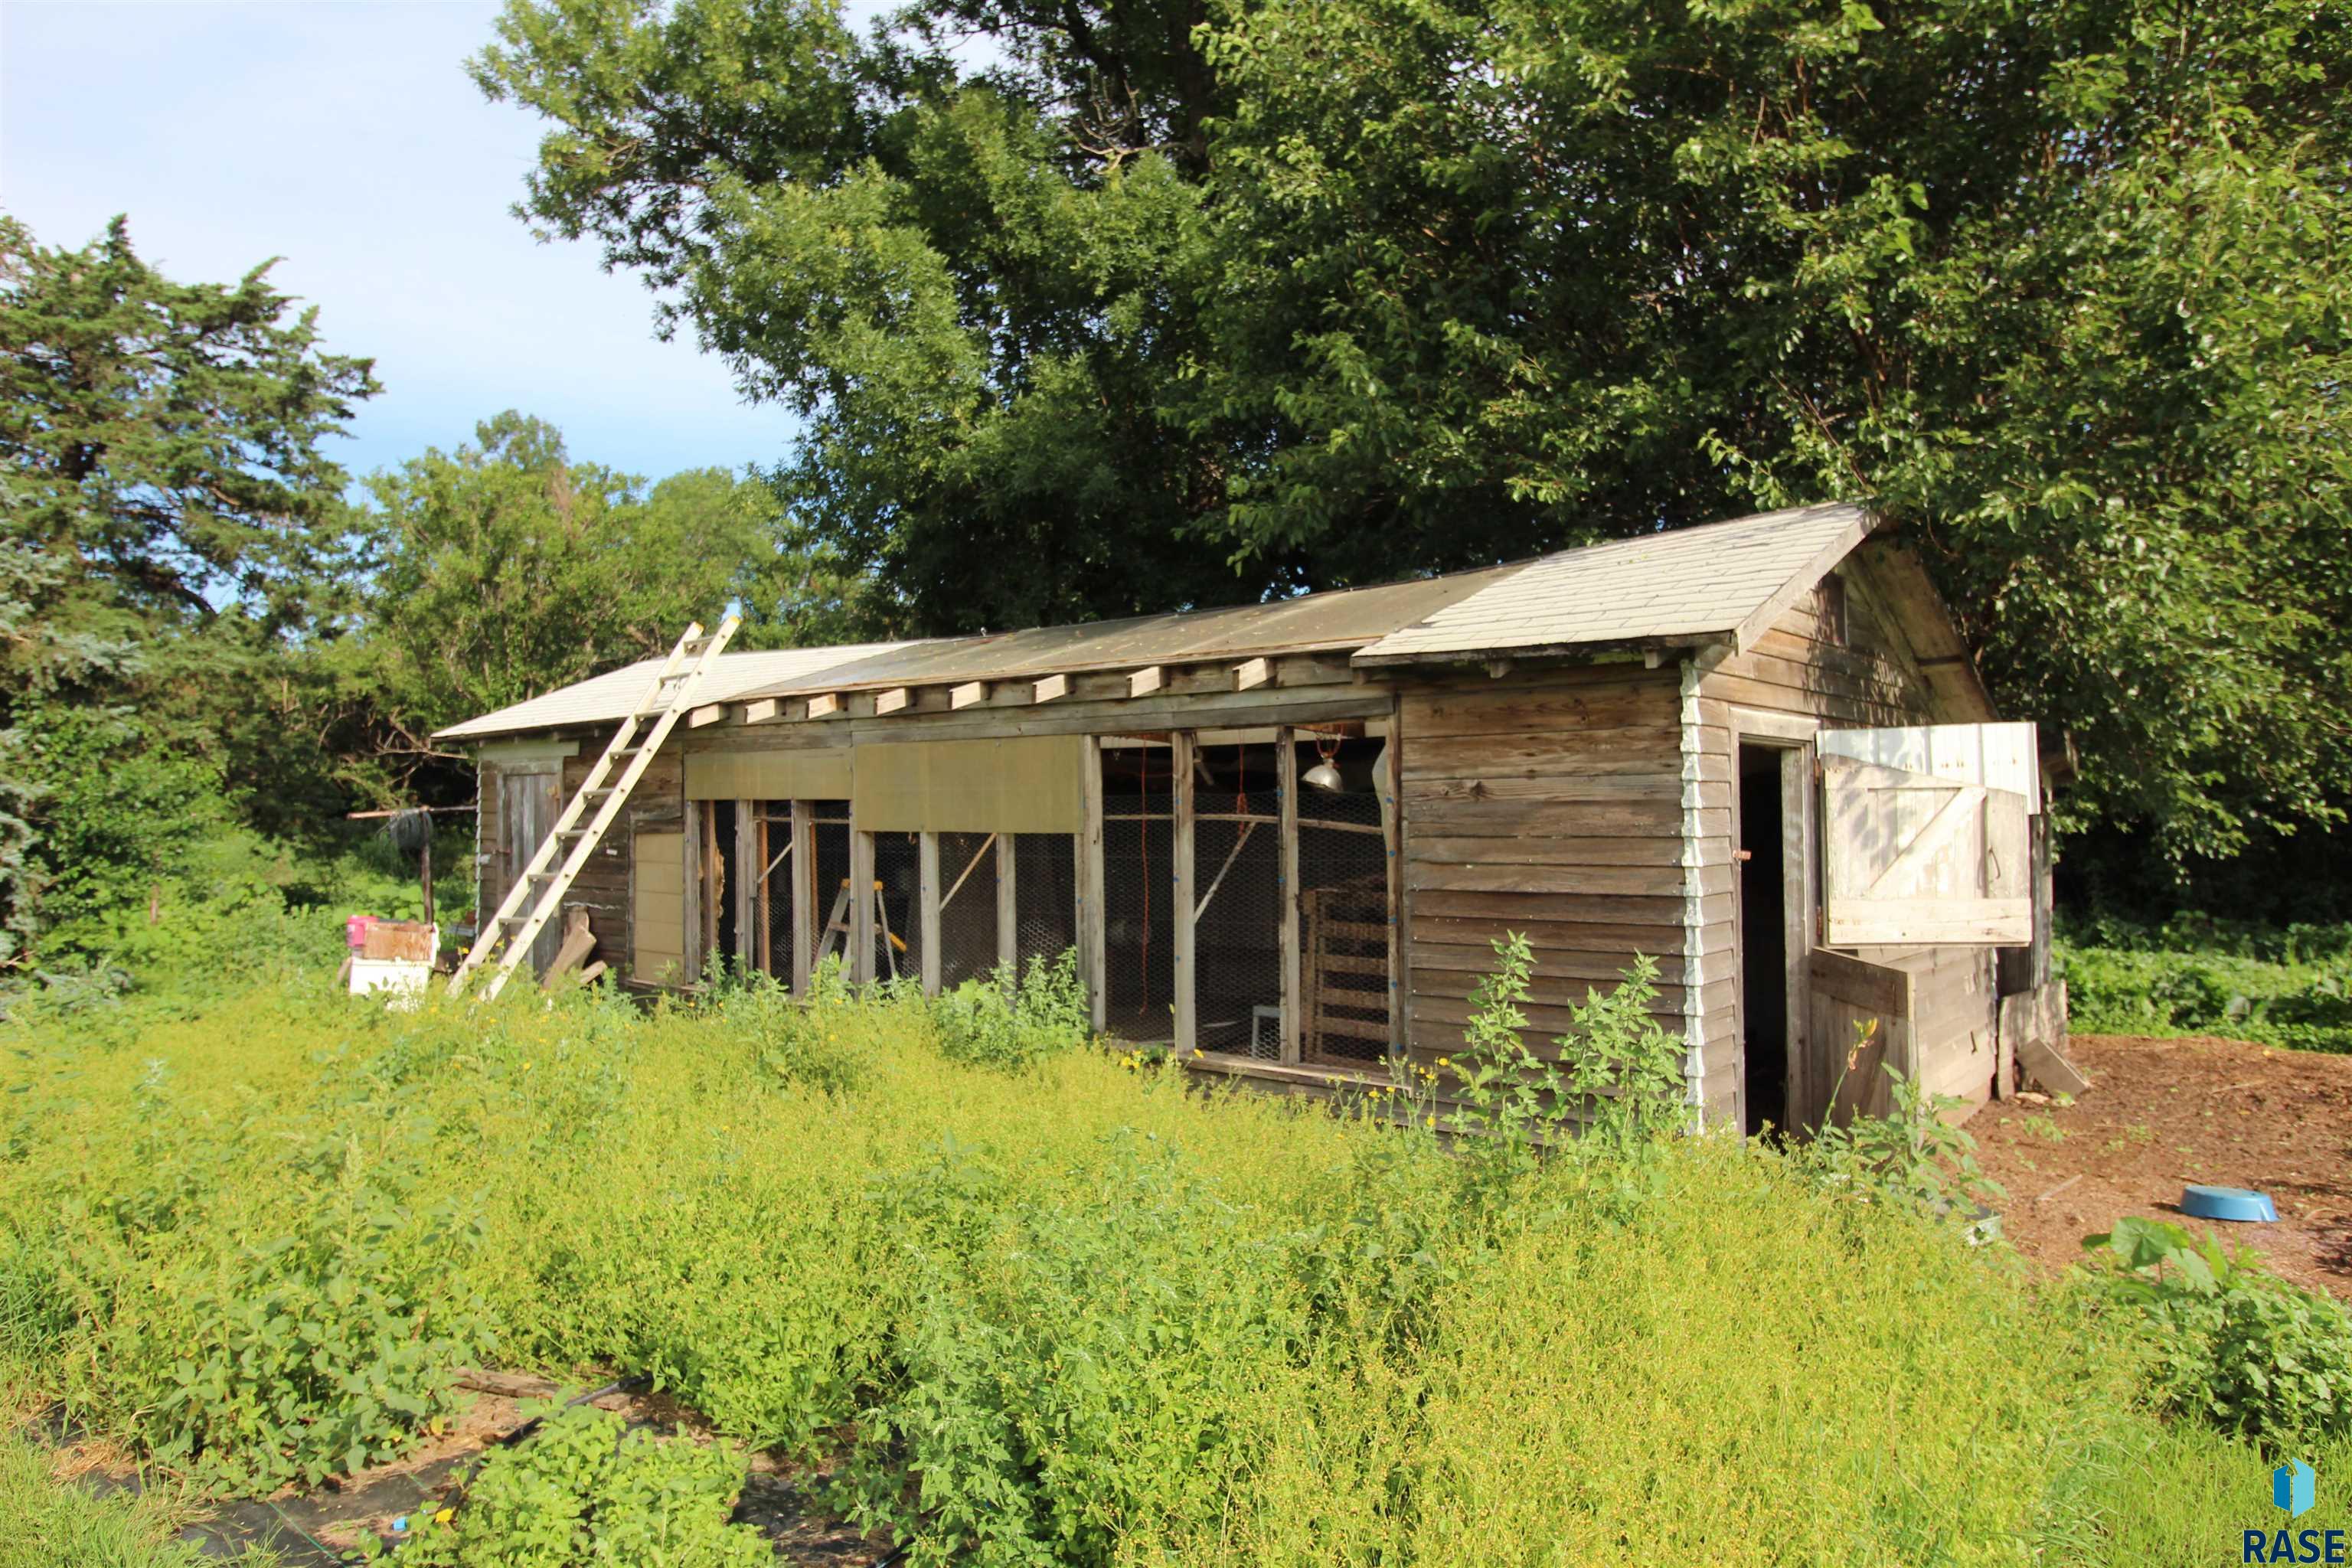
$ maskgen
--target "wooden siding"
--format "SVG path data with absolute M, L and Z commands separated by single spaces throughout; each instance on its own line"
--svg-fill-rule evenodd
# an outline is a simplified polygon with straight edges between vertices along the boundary
M 1547 1056 L 1591 990 L 1611 986 L 1641 952 L 1659 960 L 1658 1013 L 1677 1025 L 1687 1005 L 1685 921 L 1684 790 L 1680 778 L 1677 671 L 1622 665 L 1542 668 L 1496 679 L 1473 674 L 1405 685 L 1398 709 L 1408 1047 L 1423 1062 L 1459 1050 L 1474 987 L 1494 966 L 1493 942 L 1513 931 L 1526 934 L 1536 958 L 1528 1005 L 1529 1047 Z M 1701 787 L 1710 809 L 1729 815 L 1727 773 Z M 1728 892 L 1728 854 L 1699 873 Z
M 594 952 L 624 978 L 633 978 L 631 844 L 639 829 L 683 831 L 683 766 L 679 735 L 676 735 L 652 758 L 632 795 L 563 898 L 562 910 L 584 910 L 597 945 Z M 486 825 L 480 858 L 478 907 L 485 918 L 505 896 L 509 870 L 504 845 L 498 842 L 498 769 L 491 765 L 482 768 L 480 820 Z M 579 735 L 579 754 L 562 760 L 558 805 L 574 795 L 611 737 L 608 731 Z M 564 918 L 561 913 L 551 926 L 561 931 Z
M 1698 777 L 1736 780 L 1739 737 L 1763 738 L 1757 714 L 1811 721 L 1822 727 L 1874 727 L 1982 720 L 1985 713 L 1944 711 L 1902 628 L 1907 609 L 1886 602 L 1870 573 L 1840 570 L 1844 638 L 1811 596 L 1785 612 L 1752 647 L 1734 655 L 1702 656 L 1696 665 L 1693 699 L 1684 709 Z M 1990 1020 L 1995 1016 L 1990 949 L 1906 950 L 1901 966 L 1919 972 L 1916 1046 L 1922 1080 L 1938 1091 L 1982 1099 L 1991 1081 Z M 1697 948 L 1727 957 L 1706 973 L 1732 983 L 1705 987 L 1702 1008 L 1687 1019 L 1705 1118 L 1710 1126 L 1740 1117 L 1744 1092 L 1738 994 L 1735 979 L 1736 900 L 1727 887 L 1720 898 L 1710 889 L 1698 909 Z M 1701 864 L 1730 862 L 1737 829 L 1727 810 L 1719 820 L 1703 812 L 1693 824 L 1695 851 Z M 1984 984 L 1973 989 L 1961 978 L 1984 970 Z

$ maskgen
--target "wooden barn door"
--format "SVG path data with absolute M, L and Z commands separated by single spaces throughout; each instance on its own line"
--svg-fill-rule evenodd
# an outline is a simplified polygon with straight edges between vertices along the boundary
M 560 763 L 509 765 L 500 769 L 499 797 L 501 892 L 509 888 L 551 831 L 562 809 Z M 549 921 L 533 943 L 530 958 L 535 973 L 543 974 L 558 952 L 562 935 L 561 921 Z
M 2023 946 L 2033 942 L 2034 928 L 2030 821 L 2037 804 L 2034 727 L 2014 723 L 1825 731 L 1817 738 L 1822 777 L 1824 942 L 1832 948 L 1962 945 Z

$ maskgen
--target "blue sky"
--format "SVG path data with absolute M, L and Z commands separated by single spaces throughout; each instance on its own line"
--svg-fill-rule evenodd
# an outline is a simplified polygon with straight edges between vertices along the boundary
M 124 212 L 141 254 L 180 280 L 227 280 L 274 254 L 278 286 L 320 306 L 321 329 L 334 351 L 374 356 L 385 392 L 364 405 L 333 455 L 356 474 L 470 438 L 475 421 L 512 406 L 558 424 L 573 456 L 655 478 L 688 467 L 773 462 L 785 454 L 794 426 L 786 411 L 742 404 L 722 361 L 653 337 L 651 297 L 634 276 L 604 274 L 590 245 L 541 244 L 508 211 L 531 163 L 540 122 L 523 110 L 485 102 L 462 70 L 464 58 L 488 37 L 496 5 L 441 0 L 378 4 L 89 4 L 53 0 L 0 0 L 0 203 L 47 244 L 82 244 Z

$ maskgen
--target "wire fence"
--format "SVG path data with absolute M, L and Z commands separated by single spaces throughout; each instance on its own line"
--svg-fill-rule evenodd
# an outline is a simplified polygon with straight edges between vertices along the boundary
M 1273 748 L 1238 748 L 1218 763 L 1232 773 L 1235 786 L 1228 790 L 1221 778 L 1195 796 L 1195 1043 L 1204 1050 L 1276 1060 L 1282 1055 L 1282 993 L 1281 930 L 1284 900 L 1278 794 L 1271 784 L 1275 770 Z M 1253 776 L 1265 783 L 1258 789 L 1246 788 Z
M 1076 837 L 1066 834 L 1021 834 L 1013 837 L 1016 871 L 1014 895 L 1016 918 L 1013 950 L 1017 966 L 1024 974 L 1033 960 L 1052 960 L 1076 944 Z
M 998 960 L 997 906 L 999 834 L 943 832 L 939 837 L 939 871 L 941 880 L 939 940 L 940 981 L 943 990 L 989 973 Z
M 1164 744 L 1133 743 L 1103 748 L 1105 1009 L 1108 1032 L 1139 1044 L 1172 1041 L 1173 967 L 1172 860 L 1173 834 L 1171 753 Z
M 753 901 L 761 923 L 760 939 L 752 947 L 760 968 L 788 983 L 794 968 L 792 958 L 793 893 L 798 868 L 793 856 L 790 802 L 761 802 L 756 805 L 756 850 L 761 865 L 752 868 L 756 879 Z
M 851 951 L 848 934 L 854 928 L 847 895 L 851 860 L 849 802 L 844 800 L 812 802 L 814 861 L 805 870 L 806 880 L 803 884 L 814 915 L 811 921 L 811 971 L 828 954 L 839 955 L 846 965 Z
M 921 971 L 920 855 L 919 836 L 908 831 L 874 834 L 874 877 L 868 895 L 875 899 L 872 934 L 874 951 L 870 973 L 875 981 L 919 976 Z

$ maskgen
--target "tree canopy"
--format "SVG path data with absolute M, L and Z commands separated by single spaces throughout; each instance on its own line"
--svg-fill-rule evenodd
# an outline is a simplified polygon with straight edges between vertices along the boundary
M 688 470 L 655 483 L 568 457 L 561 434 L 544 422 L 509 411 L 478 426 L 476 443 L 446 454 L 436 448 L 368 479 L 369 503 L 352 519 L 362 566 L 362 636 L 348 649 L 384 687 L 383 707 L 404 731 L 386 750 L 425 756 L 432 729 L 539 694 L 630 660 L 666 653 L 688 621 L 711 618 L 731 601 L 746 607 L 745 647 L 826 638 L 837 630 L 843 585 L 783 540 L 778 505 L 769 487 L 715 469 Z
M 920 0 L 861 36 L 808 0 L 510 0 L 477 78 L 550 119 L 524 207 L 661 289 L 666 319 L 732 359 L 746 392 L 795 406 L 808 431 L 781 478 L 803 526 L 876 575 L 872 609 L 926 632 L 1233 601 L 1460 566 L 1800 500 L 1862 496 L 1913 529 L 2009 708 L 2074 731 L 2086 761 L 2081 813 L 2153 826 L 2171 849 L 2226 853 L 2252 827 L 2332 819 L 2345 756 L 2347 271 L 2347 8 L 2337 0 L 2185 9 L 2140 0 L 1944 0 L 1904 9 L 1818 0 L 1654 6 L 1620 0 L 1276 0 L 1054 5 Z

